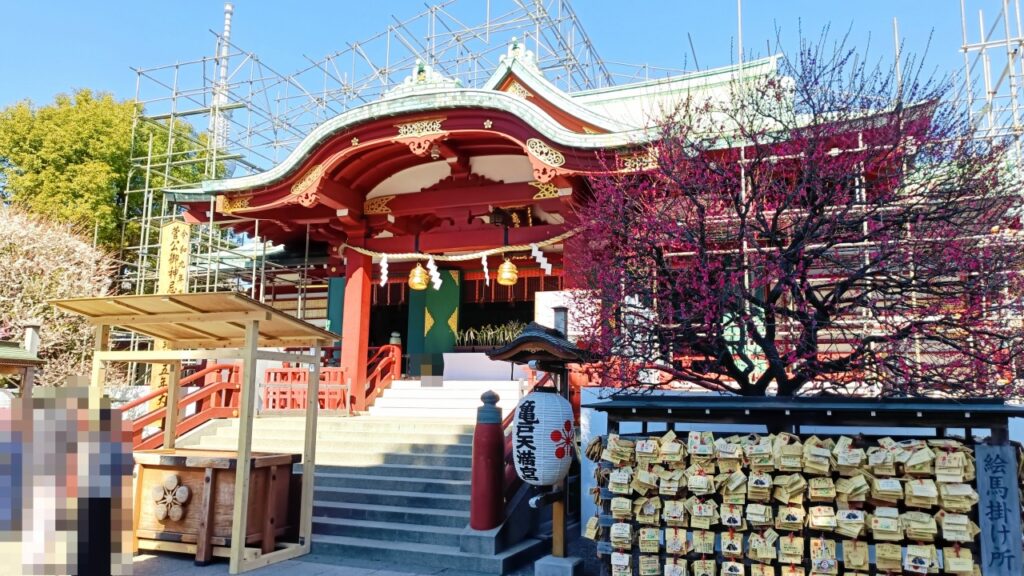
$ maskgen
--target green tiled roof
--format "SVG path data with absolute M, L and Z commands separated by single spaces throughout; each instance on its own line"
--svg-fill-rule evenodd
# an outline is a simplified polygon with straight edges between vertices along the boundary
M 44 363 L 45 361 L 30 353 L 22 347 L 19 342 L 7 341 L 0 341 L 0 365 L 39 365 Z

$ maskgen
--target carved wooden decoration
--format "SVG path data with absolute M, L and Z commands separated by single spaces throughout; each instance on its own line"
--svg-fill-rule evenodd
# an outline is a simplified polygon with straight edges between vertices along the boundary
M 392 195 L 388 195 L 386 196 L 381 196 L 365 200 L 363 208 L 363 213 L 366 215 L 371 215 L 388 214 L 392 212 L 388 204 L 396 196 Z
M 325 172 L 325 167 L 321 164 L 313 167 L 298 181 L 291 188 L 290 193 L 300 205 L 308 208 L 316 205 L 318 202 L 316 191 L 319 183 Z
M 529 158 L 533 171 L 535 180 L 544 183 L 549 182 L 562 171 L 558 169 L 565 164 L 565 158 L 562 153 L 554 149 L 542 140 L 534 138 L 529 138 L 526 143 Z
M 165 522 L 169 517 L 171 521 L 178 522 L 183 518 L 185 513 L 185 507 L 190 497 L 190 491 L 188 487 L 180 484 L 180 478 L 175 474 L 169 474 L 164 479 L 161 485 L 151 487 L 151 493 L 155 506 L 154 516 L 161 522 Z

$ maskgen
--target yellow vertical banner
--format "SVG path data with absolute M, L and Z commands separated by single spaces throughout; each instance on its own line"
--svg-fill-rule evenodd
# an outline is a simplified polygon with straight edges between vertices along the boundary
M 157 294 L 179 294 L 188 292 L 188 279 L 190 247 L 190 225 L 180 221 L 175 221 L 164 225 L 161 229 L 160 236 L 160 252 L 159 256 Z
M 162 226 L 160 232 L 160 248 L 158 264 L 157 294 L 180 294 L 188 292 L 190 253 L 190 225 L 180 221 L 174 221 Z M 171 366 L 166 364 L 153 364 L 151 370 L 150 384 L 152 389 L 168 386 Z M 161 397 L 154 400 L 150 405 L 151 411 L 164 406 L 165 400 Z M 154 351 L 166 349 L 166 343 L 161 340 L 155 340 L 153 346 Z

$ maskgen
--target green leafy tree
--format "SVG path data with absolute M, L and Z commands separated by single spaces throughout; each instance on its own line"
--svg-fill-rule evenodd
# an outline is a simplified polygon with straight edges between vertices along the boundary
M 126 189 L 141 190 L 146 184 L 146 166 L 150 167 L 148 186 L 156 190 L 198 182 L 209 172 L 204 161 L 208 150 L 205 134 L 198 134 L 188 123 L 145 120 L 140 107 L 132 101 L 118 101 L 109 94 L 82 89 L 70 95 L 60 93 L 50 105 L 36 106 L 26 100 L 0 110 L 0 198 L 6 204 L 77 226 L 96 235 L 100 244 L 109 249 L 118 248 L 125 233 L 129 243 L 136 232 L 126 223 L 143 211 L 142 194 L 125 195 Z M 157 193 L 156 206 L 162 200 Z

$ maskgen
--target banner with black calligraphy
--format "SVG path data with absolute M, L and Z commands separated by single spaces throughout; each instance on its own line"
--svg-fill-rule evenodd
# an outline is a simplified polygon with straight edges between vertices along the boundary
M 1019 576 L 1024 573 L 1022 565 L 1021 526 L 1021 513 L 1017 472 L 1017 461 L 1013 448 L 1008 445 L 997 446 L 980 444 L 976 446 L 977 479 L 980 498 L 979 519 L 981 530 L 981 552 L 980 567 L 984 576 Z

